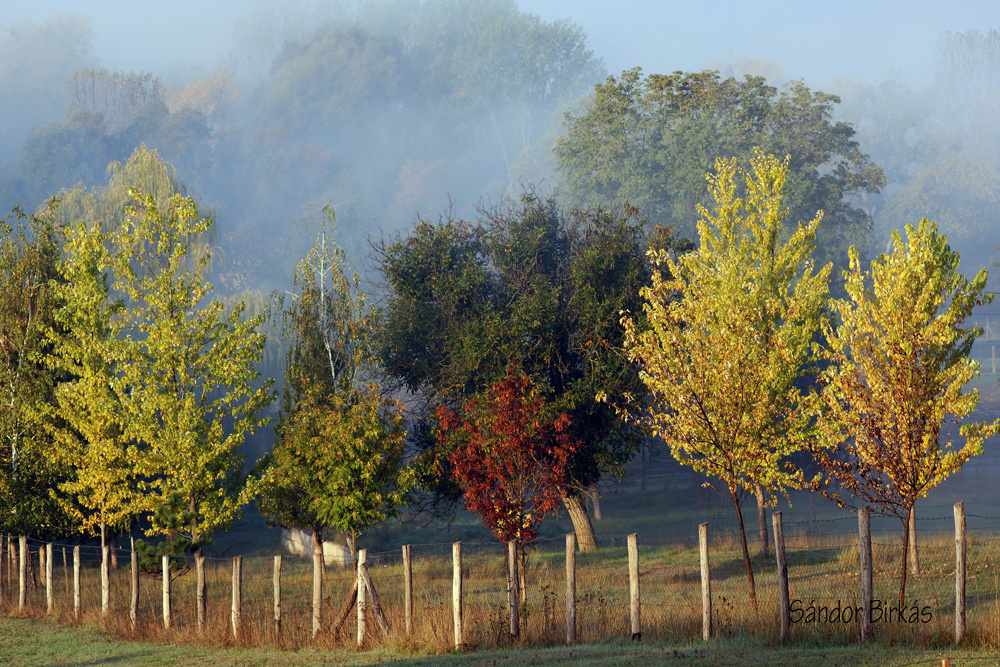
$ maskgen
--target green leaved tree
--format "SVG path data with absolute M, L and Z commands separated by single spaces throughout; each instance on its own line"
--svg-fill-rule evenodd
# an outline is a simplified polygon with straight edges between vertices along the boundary
M 373 526 L 395 516 L 414 478 L 405 465 L 405 419 L 401 403 L 384 396 L 376 378 L 374 339 L 378 315 L 361 288 L 359 275 L 348 266 L 343 250 L 326 231 L 335 224 L 333 210 L 327 207 L 321 231 L 313 248 L 295 269 L 293 294 L 275 293 L 272 297 L 273 316 L 280 321 L 289 344 L 282 412 L 276 429 L 277 441 L 273 451 L 258 464 L 259 484 L 256 495 L 261 512 L 278 525 L 311 530 L 316 551 L 322 553 L 323 530 L 329 527 L 348 534 L 352 551 L 357 548 L 357 536 Z
M 109 530 L 127 529 L 140 510 L 137 504 L 140 461 L 139 448 L 125 436 L 127 396 L 119 375 L 125 347 L 120 335 L 125 315 L 121 300 L 109 301 L 107 281 L 111 257 L 107 245 L 108 238 L 96 223 L 81 222 L 63 230 L 63 259 L 59 264 L 60 280 L 52 283 L 58 305 L 54 315 L 56 327 L 49 330 L 52 349 L 45 362 L 67 378 L 56 387 L 54 402 L 41 408 L 54 436 L 52 457 L 72 472 L 70 478 L 59 484 L 60 502 L 84 532 L 99 532 L 102 548 L 102 577 L 108 577 L 106 544 Z M 108 611 L 108 598 L 103 598 L 103 611 Z
M 783 191 L 789 171 L 788 163 L 757 151 L 748 169 L 738 168 L 736 160 L 716 160 L 716 174 L 708 176 L 715 212 L 701 209 L 699 250 L 674 258 L 665 251 L 649 252 L 655 263 L 652 286 L 642 290 L 649 329 L 640 330 L 632 316 L 624 317 L 628 355 L 641 366 L 641 376 L 652 397 L 651 404 L 624 405 L 626 417 L 636 417 L 664 439 L 679 462 L 720 481 L 730 495 L 738 520 L 750 598 L 756 603 L 755 583 L 745 535 L 741 505 L 743 498 L 760 487 L 773 502 L 776 493 L 803 485 L 803 473 L 786 465 L 787 457 L 803 448 L 808 426 L 796 381 L 809 369 L 809 347 L 822 321 L 830 266 L 814 271 L 810 257 L 821 216 L 799 223 L 791 237 L 782 242 Z M 665 279 L 660 267 L 669 268 Z
M 271 381 L 260 383 L 254 365 L 259 359 L 265 338 L 258 331 L 263 317 L 243 318 L 240 303 L 225 315 L 222 303 L 209 300 L 213 287 L 205 278 L 208 252 L 191 253 L 212 222 L 199 216 L 194 200 L 176 194 L 162 199 L 132 189 L 133 204 L 125 221 L 113 236 L 115 289 L 124 295 L 128 316 L 123 327 L 125 342 L 120 374 L 128 396 L 124 436 L 144 448 L 139 471 L 146 478 L 142 508 L 149 513 L 179 496 L 190 518 L 182 534 L 197 548 L 217 528 L 229 527 L 241 513 L 243 456 L 237 452 L 246 437 L 265 422 L 260 413 L 272 402 Z M 164 533 L 169 530 L 154 524 L 150 533 Z
M 849 270 L 845 272 L 847 298 L 833 301 L 841 324 L 825 326 L 826 345 L 817 351 L 829 365 L 819 376 L 821 389 L 813 404 L 821 445 L 814 454 L 827 475 L 825 494 L 843 506 L 869 505 L 875 512 L 896 517 L 902 522 L 903 538 L 899 604 L 904 605 L 909 544 L 908 526 L 916 501 L 961 467 L 971 457 L 983 453 L 983 441 L 1000 431 L 1000 421 L 968 421 L 979 400 L 978 390 L 962 393 L 966 383 L 978 374 L 978 364 L 968 357 L 981 329 L 964 325 L 976 306 L 993 302 L 993 294 L 985 294 L 987 271 L 982 268 L 971 282 L 959 272 L 959 255 L 951 250 L 934 223 L 922 218 L 917 228 L 906 226 L 907 240 L 894 231 L 892 252 L 878 256 L 864 272 L 857 249 L 851 248 Z M 952 440 L 956 435 L 966 440 L 963 446 Z

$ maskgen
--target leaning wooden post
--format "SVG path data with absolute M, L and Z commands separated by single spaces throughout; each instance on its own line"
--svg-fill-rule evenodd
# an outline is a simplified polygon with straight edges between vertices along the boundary
M 861 641 L 867 641 L 872 638 L 873 630 L 872 626 L 871 611 L 873 595 L 873 568 L 870 523 L 870 511 L 868 507 L 863 507 L 858 510 L 859 526 L 860 560 L 860 583 L 862 608 L 861 629 Z
M 232 583 L 232 594 L 231 617 L 232 631 L 234 640 L 238 640 L 240 631 L 241 621 L 242 583 L 242 556 L 237 556 L 233 558 Z
M 45 546 L 46 558 L 45 574 L 46 586 L 46 592 L 47 614 L 51 614 L 54 607 L 53 569 L 53 544 L 48 542 Z
M 412 577 L 411 554 L 411 548 L 409 544 L 402 547 L 403 563 L 404 601 L 405 627 L 406 635 L 408 637 L 412 635 Z
M 322 593 L 323 571 L 323 555 L 321 551 L 314 550 L 313 557 L 313 584 L 312 607 L 312 637 L 315 639 L 320 630 L 322 621 Z
M 703 523 L 699 525 L 699 541 L 701 576 L 702 599 L 703 615 L 702 613 L 703 641 L 710 641 L 712 634 L 712 621 L 711 592 L 708 545 L 708 523 Z
M 131 552 L 130 593 L 130 606 L 129 617 L 132 630 L 135 631 L 137 626 L 138 610 L 139 590 L 138 554 L 135 548 L 133 539 Z
M 64 579 L 65 589 L 68 595 L 69 589 L 69 580 L 68 565 L 66 548 L 62 546 L 62 557 L 64 569 Z M 0 561 L 0 572 L 2 572 L 2 561 Z
M 456 648 L 460 648 L 463 643 L 463 609 L 462 586 L 462 571 L 461 542 L 454 542 L 453 547 L 453 609 L 454 643 Z
M 956 559 L 955 602 L 955 644 L 962 643 L 965 634 L 966 608 L 966 521 L 964 513 L 964 502 L 959 502 L 954 505 Z
M 519 635 L 519 606 L 520 600 L 518 574 L 517 551 L 517 544 L 515 540 L 510 540 L 508 543 L 508 595 L 509 617 L 509 634 L 516 639 Z
M 633 533 L 628 536 L 629 577 L 630 591 L 630 612 L 632 640 L 640 640 L 642 632 L 641 619 L 641 606 L 638 561 L 637 534 Z
M 45 558 L 46 554 L 44 545 L 39 545 L 38 550 L 38 577 L 41 578 L 41 585 L 44 586 L 45 584 Z M 36 577 L 31 577 L 34 579 Z
M 366 549 L 360 549 L 357 553 L 357 597 L 356 601 L 357 607 L 357 631 L 356 640 L 358 647 L 362 647 L 367 633 L 366 612 L 366 589 L 363 574 L 363 569 L 366 565 L 366 557 L 367 553 Z
M 202 556 L 199 549 L 195 556 L 196 580 L 196 610 L 197 628 L 200 633 L 203 629 L 205 624 L 207 595 L 205 571 L 205 557 Z
M 27 584 L 27 537 L 22 535 L 19 539 L 19 560 L 18 564 L 19 582 L 19 601 L 18 605 L 19 611 L 23 609 L 26 604 Z
M 275 555 L 273 563 L 273 609 L 274 631 L 276 636 L 280 636 L 281 630 L 281 591 L 280 587 L 281 569 L 281 555 Z
M 81 587 L 80 583 L 81 575 L 81 563 L 80 546 L 78 545 L 73 548 L 74 572 L 73 576 L 74 586 L 73 600 L 74 612 L 74 616 L 75 620 L 79 620 L 81 607 Z
M 164 629 L 169 630 L 171 623 L 171 589 L 170 566 L 170 558 L 169 554 L 162 555 L 162 609 Z
M 779 582 L 780 612 L 780 640 L 785 641 L 789 635 L 790 625 L 790 602 L 788 578 L 788 570 L 786 558 L 782 524 L 782 511 L 775 511 L 772 516 L 775 549 Z
M 576 640 L 576 580 L 575 553 L 576 549 L 575 538 L 575 533 L 566 534 L 566 638 L 567 644 L 573 644 Z

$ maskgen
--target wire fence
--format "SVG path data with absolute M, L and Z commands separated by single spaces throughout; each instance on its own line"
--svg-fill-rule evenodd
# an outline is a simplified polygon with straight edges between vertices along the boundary
M 133 627 L 128 617 L 132 597 L 131 554 L 119 551 L 120 568 L 110 570 L 109 614 L 102 615 L 100 547 L 52 543 L 51 610 L 43 561 L 46 543 L 26 538 L 27 562 L 19 566 L 20 539 L 7 535 L 0 561 L 0 607 L 8 614 L 51 615 L 69 622 L 95 617 L 123 634 L 164 638 L 200 634 L 216 644 L 271 645 L 287 648 L 354 643 L 358 623 L 350 602 L 357 575 L 355 568 L 327 566 L 322 578 L 320 633 L 313 634 L 314 559 L 283 555 L 280 567 L 280 627 L 274 618 L 274 557 L 243 556 L 238 628 L 233 632 L 233 558 L 205 558 L 206 617 L 198 630 L 194 568 L 172 580 L 170 595 L 171 627 L 162 628 L 162 579 L 144 575 L 139 580 L 137 624 Z M 876 633 L 894 640 L 934 646 L 951 637 L 955 627 L 956 583 L 955 521 L 949 505 L 923 507 L 917 523 L 917 564 L 904 559 L 900 522 L 874 521 L 871 532 L 873 571 L 872 617 Z M 784 521 L 792 637 L 854 641 L 860 638 L 859 532 L 857 514 L 844 511 L 841 517 Z M 367 552 L 367 569 L 391 630 L 386 637 L 370 621 L 366 645 L 404 641 L 447 650 L 455 642 L 452 543 L 410 544 L 412 628 L 406 636 L 404 556 L 402 550 Z M 763 555 L 755 521 L 746 527 L 754 594 L 735 521 L 707 516 L 712 636 L 778 637 L 780 621 L 780 590 L 773 543 Z M 638 578 L 642 636 L 658 640 L 696 641 L 703 636 L 703 585 L 698 537 L 651 543 L 638 536 Z M 583 644 L 630 636 L 635 626 L 626 535 L 606 534 L 598 538 L 598 549 L 575 554 L 575 640 Z M 507 545 L 495 542 L 462 542 L 462 644 L 471 648 L 505 646 L 511 644 Z M 539 540 L 527 554 L 523 596 L 517 605 L 521 631 L 517 641 L 543 645 L 566 643 L 568 605 L 565 536 Z M 967 643 L 1000 645 L 1000 516 L 970 503 L 967 517 Z M 80 553 L 79 613 L 74 606 L 73 548 Z M 908 573 L 905 595 L 900 604 L 900 578 L 904 567 Z M 25 591 L 23 608 L 19 599 L 21 585 Z

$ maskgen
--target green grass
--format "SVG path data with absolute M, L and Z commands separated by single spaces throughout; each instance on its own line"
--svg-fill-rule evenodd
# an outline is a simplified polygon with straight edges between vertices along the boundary
M 722 640 L 709 643 L 669 644 L 618 642 L 584 646 L 528 649 L 511 649 L 430 655 L 398 649 L 383 649 L 361 652 L 350 649 L 279 651 L 267 648 L 220 648 L 118 640 L 92 627 L 74 627 L 43 620 L 2 618 L 0 622 L 0 663 L 26 667 L 51 666 L 115 665 L 119 667 L 154 665 L 210 665 L 214 667 L 250 667 L 276 665 L 280 667 L 398 665 L 419 666 L 474 665 L 486 666 L 543 665 L 576 665 L 586 667 L 620 667 L 639 664 L 719 666 L 730 665 L 744 667 L 750 665 L 790 666 L 877 665 L 939 665 L 942 658 L 949 657 L 953 665 L 994 663 L 1000 661 L 1000 654 L 951 648 L 932 650 L 893 646 L 877 643 L 871 645 L 827 646 L 792 645 L 787 647 L 777 647 L 749 640 Z

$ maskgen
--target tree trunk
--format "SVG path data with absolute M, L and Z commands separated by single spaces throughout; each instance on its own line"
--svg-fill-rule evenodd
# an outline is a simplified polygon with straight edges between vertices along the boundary
M 765 560 L 768 555 L 768 534 L 764 493 L 761 485 L 756 483 L 755 489 L 757 504 L 760 544 L 760 559 Z
M 580 551 L 583 552 L 594 550 L 597 548 L 595 533 L 584 503 L 578 494 L 563 495 L 563 500 L 573 524 L 577 539 Z
M 599 494 L 596 483 L 590 487 L 589 494 L 593 508 L 595 521 L 601 521 L 602 517 Z
M 742 551 L 748 579 L 748 595 L 751 603 L 755 611 L 757 610 L 757 604 L 754 575 L 752 566 L 749 555 L 742 513 L 737 494 L 730 489 L 732 498 L 738 519 Z

